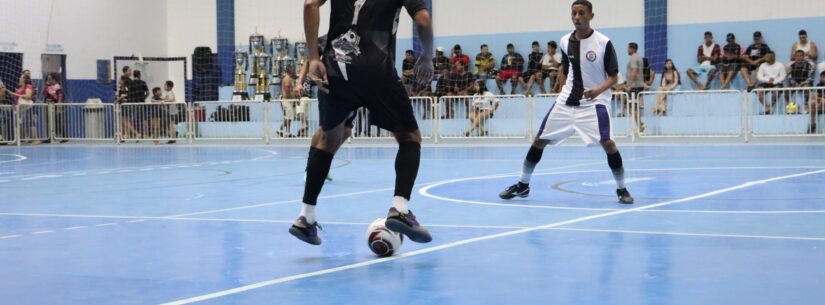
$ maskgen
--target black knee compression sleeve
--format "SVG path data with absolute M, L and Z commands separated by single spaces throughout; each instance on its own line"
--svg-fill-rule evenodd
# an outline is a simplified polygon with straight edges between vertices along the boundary
M 608 164 L 611 169 L 620 169 L 623 167 L 623 163 L 622 158 L 619 152 L 617 151 L 616 153 L 612 154 L 607 154 Z
M 409 200 L 411 196 L 412 190 L 419 170 L 421 145 L 417 142 L 406 141 L 399 143 L 399 149 L 396 158 L 395 167 L 396 173 L 395 196 L 400 196 Z
M 322 188 L 325 180 L 329 172 L 334 155 L 326 151 L 320 149 L 316 149 L 309 155 L 307 166 L 307 172 L 303 201 L 305 204 L 315 205 Z
M 541 160 L 543 153 L 543 149 L 537 148 L 533 146 L 531 146 L 528 152 L 525 160 L 532 163 L 537 164 Z

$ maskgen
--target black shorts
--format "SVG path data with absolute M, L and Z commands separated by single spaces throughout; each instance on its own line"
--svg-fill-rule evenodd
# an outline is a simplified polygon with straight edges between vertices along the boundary
M 418 131 L 418 126 L 414 116 L 411 101 L 404 86 L 397 77 L 380 80 L 365 81 L 356 79 L 355 75 L 350 75 L 349 81 L 336 77 L 329 77 L 329 95 L 319 91 L 319 106 L 320 124 L 323 130 L 329 130 L 343 123 L 351 128 L 354 117 L 354 111 L 361 107 L 366 107 L 370 112 L 372 123 L 381 128 L 396 133 Z
M 758 88 L 780 88 L 784 87 L 780 84 L 760 83 L 762 84 L 757 85 Z
M 728 63 L 723 63 L 718 65 L 720 72 L 721 73 L 738 72 L 740 69 L 742 65 L 738 62 L 726 62 Z

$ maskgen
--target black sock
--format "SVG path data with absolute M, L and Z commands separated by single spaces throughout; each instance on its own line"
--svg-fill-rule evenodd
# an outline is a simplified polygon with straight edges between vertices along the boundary
M 543 153 L 543 149 L 541 149 L 531 146 L 524 161 L 522 173 L 520 178 L 519 183 L 523 185 L 529 185 L 532 174 L 536 166 L 542 158 Z
M 396 158 L 395 167 L 396 173 L 395 196 L 400 196 L 408 200 L 410 199 L 413 187 L 419 170 L 421 145 L 417 142 L 410 142 L 409 141 L 399 143 L 399 149 Z
M 618 151 L 613 154 L 607 154 L 608 164 L 613 174 L 617 184 L 618 189 L 625 189 L 624 179 L 624 175 L 623 162 L 621 155 Z
M 333 158 L 333 154 L 320 149 L 317 149 L 309 155 L 307 166 L 307 175 L 304 192 L 303 201 L 305 204 L 315 205 L 324 183 L 325 179 L 329 172 Z
M 309 167 L 309 162 L 311 158 L 315 151 L 319 150 L 313 146 L 311 146 L 309 150 L 308 155 L 307 164 L 305 168 L 305 172 L 307 172 Z

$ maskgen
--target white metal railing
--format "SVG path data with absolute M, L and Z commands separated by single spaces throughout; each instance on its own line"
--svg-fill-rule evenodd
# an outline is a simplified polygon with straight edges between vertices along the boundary
M 318 111 L 318 100 L 305 98 L 298 100 L 275 100 L 265 103 L 266 120 L 269 140 L 292 139 L 306 139 L 311 137 L 319 127 L 320 119 Z
M 11 144 L 16 143 L 17 137 L 17 126 L 18 126 L 17 122 L 16 107 L 9 105 L 0 105 L 0 143 L 7 144 Z
M 52 105 L 51 114 L 52 138 L 59 141 L 66 140 L 114 140 L 116 136 L 116 118 L 115 113 L 116 109 L 114 104 L 93 103 L 58 103 Z
M 230 102 L 221 101 L 217 102 L 194 102 L 190 109 L 192 118 L 189 130 L 190 138 L 196 140 L 233 140 L 256 139 L 267 140 L 268 125 L 266 108 L 270 104 L 260 101 L 250 101 Z
M 267 143 L 297 139 L 306 140 L 319 128 L 318 101 L 313 99 L 292 100 L 225 102 L 107 104 L 75 103 L 20 105 L 0 105 L 0 143 L 8 144 L 50 140 L 144 141 L 203 140 L 262 140 Z M 825 88 L 781 88 L 777 89 L 758 89 L 748 93 L 733 90 L 717 91 L 695 91 L 643 92 L 634 98 L 625 93 L 615 93 L 609 108 L 614 136 L 631 139 L 657 137 L 743 137 L 746 142 L 749 136 L 808 136 L 811 123 L 816 124 L 815 136 L 825 136 Z M 413 111 L 423 138 L 434 142 L 471 138 L 482 139 L 529 139 L 533 137 L 558 94 L 529 96 L 519 95 L 443 97 L 439 99 L 428 97 L 411 97 Z M 352 138 L 381 141 L 393 139 L 391 134 L 372 125 L 368 109 L 356 110 Z M 485 105 L 492 105 L 493 111 L 482 111 Z M 815 104 L 821 108 L 812 109 Z
M 17 110 L 18 134 L 17 138 L 21 140 L 21 142 L 30 142 L 45 141 L 50 139 L 49 132 L 50 128 L 49 121 L 49 105 L 41 103 L 34 103 L 36 104 L 24 105 L 17 105 Z
M 641 121 L 637 126 L 639 137 L 737 137 L 742 135 L 745 128 L 746 115 L 743 109 L 742 92 L 735 90 L 708 90 L 704 91 L 653 91 L 641 92 L 636 100 L 637 104 L 633 109 L 639 113 L 635 116 Z
M 825 118 L 823 114 L 825 106 L 825 87 L 814 87 L 810 88 L 786 88 L 756 89 L 746 96 L 746 109 L 749 119 L 747 124 L 753 136 L 794 136 L 811 135 L 820 136 L 825 135 Z M 812 132 L 810 127 L 813 123 L 817 128 Z M 815 104 L 819 107 L 814 108 Z
M 452 138 L 478 137 L 501 138 L 526 138 L 530 130 L 530 121 L 529 116 L 531 105 L 530 101 L 525 95 L 481 96 L 445 96 L 440 98 L 438 104 L 438 129 L 439 137 L 447 139 Z
M 149 140 L 157 144 L 174 141 L 178 140 L 178 132 L 175 127 L 180 122 L 184 120 L 186 112 L 185 104 L 181 103 L 126 103 L 118 105 L 117 109 L 119 113 L 115 118 L 117 135 L 121 141 L 134 141 Z

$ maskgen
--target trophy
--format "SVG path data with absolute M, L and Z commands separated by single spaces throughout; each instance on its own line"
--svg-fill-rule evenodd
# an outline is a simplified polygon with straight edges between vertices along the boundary
M 266 53 L 252 54 L 252 66 L 253 82 L 255 85 L 255 91 L 256 97 L 262 95 L 267 100 L 270 95 L 269 87 L 271 63 L 272 60 L 270 55 Z
M 289 47 L 289 41 L 285 38 L 278 37 L 270 40 L 271 44 L 271 49 L 273 54 L 272 75 L 272 84 L 276 85 L 280 84 L 284 71 L 284 67 L 281 63 L 284 57 L 288 57 Z
M 308 46 L 306 42 L 296 42 L 295 45 L 295 56 L 294 56 L 297 60 L 297 66 L 302 67 L 308 58 L 308 50 L 307 48 Z
M 248 68 L 248 53 L 243 51 L 239 49 L 239 50 L 233 53 L 235 64 L 234 87 L 233 95 L 238 96 L 245 98 L 248 96 L 248 87 L 246 71 Z
M 249 38 L 249 53 L 252 54 L 261 54 L 266 53 L 265 39 L 264 36 L 256 33 L 256 34 L 251 35 Z

